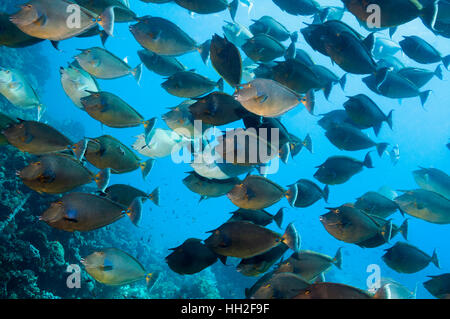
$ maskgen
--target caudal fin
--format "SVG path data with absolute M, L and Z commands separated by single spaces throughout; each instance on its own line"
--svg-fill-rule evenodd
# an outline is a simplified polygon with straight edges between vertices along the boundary
M 160 204 L 160 188 L 158 187 L 154 189 L 152 193 L 148 195 L 148 197 L 155 205 L 159 206 Z
M 442 61 L 446 69 L 448 70 L 450 63 L 450 55 L 446 55 L 448 56 L 442 58 Z
M 440 269 L 440 266 L 438 258 L 436 251 L 436 248 L 433 252 L 433 254 L 431 258 L 431 262 L 438 268 Z
M 98 174 L 96 174 L 94 179 L 97 185 L 98 190 L 102 192 L 104 192 L 109 183 L 110 179 L 110 174 L 111 176 L 110 170 L 111 172 L 110 168 L 106 168 L 108 169 L 101 170 Z
M 363 165 L 368 168 L 374 168 L 372 160 L 370 156 L 370 152 L 368 153 L 367 153 L 363 162 Z
M 154 165 L 155 161 L 155 159 L 150 159 L 140 164 L 141 169 L 143 178 L 145 180 L 148 175 L 152 169 Z
M 223 92 L 224 90 L 224 82 L 223 78 L 220 78 L 217 83 L 217 87 L 220 92 Z
M 405 220 L 402 224 L 399 229 L 399 231 L 402 235 L 405 240 L 408 240 L 408 219 L 405 219 Z
M 211 40 L 206 40 L 199 48 L 198 46 L 198 50 L 201 56 L 203 62 L 206 64 L 209 58 L 211 42 Z
M 383 157 L 382 156 L 386 150 L 389 145 L 388 143 L 380 143 L 376 145 L 377 152 L 379 156 L 379 157 Z
M 84 156 L 88 146 L 89 140 L 86 138 L 71 146 L 71 149 L 74 154 L 74 155 L 77 160 L 81 160 Z
M 328 203 L 329 193 L 329 187 L 330 186 L 326 185 L 323 190 L 322 193 L 324 199 L 326 203 Z
M 301 102 L 305 107 L 311 115 L 314 115 L 315 97 L 314 89 L 313 91 L 312 89 L 307 92 L 307 93 L 301 100 Z
M 235 19 L 239 5 L 239 0 L 234 0 L 230 3 L 229 7 L 230 15 L 232 20 L 235 21 Z
M 333 262 L 336 267 L 340 269 L 343 269 L 341 268 L 342 266 L 342 248 L 340 247 L 337 251 L 335 257 L 333 258 Z
M 149 145 L 155 133 L 155 128 L 157 120 L 157 118 L 155 117 L 143 123 L 145 129 L 144 134 L 144 139 L 147 146 Z
M 97 21 L 103 28 L 106 33 L 110 36 L 113 36 L 114 28 L 115 15 L 113 6 L 109 6 L 111 7 L 106 8 L 103 12 L 99 17 Z
M 443 80 L 442 66 L 440 65 L 438 65 L 435 70 L 434 75 L 441 80 Z
M 302 143 L 303 146 L 311 153 L 313 153 L 313 146 L 311 137 L 308 133 L 307 135 Z
M 347 73 L 343 75 L 339 81 L 339 83 L 341 87 L 341 88 L 344 92 L 346 84 L 347 80 Z
M 420 95 L 419 95 L 422 106 L 423 108 L 428 99 L 432 91 L 430 90 L 426 90 L 428 91 L 421 92 Z
M 142 198 L 140 197 L 136 197 L 126 211 L 127 215 L 135 226 L 139 226 L 139 223 L 142 217 Z
M 300 249 L 301 243 L 301 239 L 293 223 L 290 223 L 286 229 L 285 233 L 284 234 L 281 239 L 283 243 L 296 252 Z
M 395 110 L 391 110 L 388 115 L 386 119 L 386 121 L 392 131 L 393 128 L 393 120 L 392 115 L 393 117 L 393 111 Z
M 142 77 L 143 64 L 141 63 L 135 68 L 131 71 L 131 73 L 137 82 L 139 84 Z
M 283 227 L 282 226 L 282 222 L 283 220 L 284 210 L 285 208 L 280 208 L 278 212 L 274 215 L 273 219 L 279 228 Z
M 292 184 L 294 185 L 291 185 L 285 195 L 289 203 L 293 208 L 297 199 L 298 193 L 298 188 L 297 184 Z

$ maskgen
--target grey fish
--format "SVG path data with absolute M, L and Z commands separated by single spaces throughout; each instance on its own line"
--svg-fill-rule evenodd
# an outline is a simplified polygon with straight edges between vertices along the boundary
M 175 96 L 185 98 L 192 98 L 196 97 L 201 96 L 210 92 L 215 88 L 217 88 L 221 91 L 223 91 L 223 79 L 221 78 L 216 82 L 213 81 L 204 76 L 203 76 L 192 71 L 182 71 L 174 74 L 167 78 L 161 85 L 167 92 Z
M 433 191 L 440 194 L 450 200 L 450 177 L 444 172 L 438 169 L 434 168 L 424 168 L 422 167 L 418 170 L 413 171 L 413 176 L 417 184 L 422 188 L 426 190 Z
M 187 68 L 174 57 L 162 56 L 145 49 L 137 52 L 141 60 L 146 67 L 150 70 L 162 76 L 170 76 L 178 72 L 183 71 Z
M 438 259 L 435 249 L 432 256 L 428 255 L 416 247 L 411 245 L 404 242 L 397 242 L 394 246 L 390 248 L 385 250 L 386 252 L 382 257 L 383 261 L 392 269 L 400 273 L 406 273 L 408 274 L 415 273 L 427 267 L 429 263 L 433 263 L 437 268 L 441 268 L 440 267 Z

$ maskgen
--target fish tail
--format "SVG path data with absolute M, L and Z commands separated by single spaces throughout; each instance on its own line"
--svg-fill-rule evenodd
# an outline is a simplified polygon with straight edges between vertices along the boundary
M 279 210 L 273 218 L 273 219 L 279 228 L 283 227 L 282 226 L 282 222 L 283 220 L 284 210 L 285 208 L 280 208 Z
M 310 153 L 313 153 L 313 146 L 311 137 L 308 133 L 307 135 L 303 141 L 302 144 Z
M 159 206 L 160 204 L 160 189 L 161 188 L 157 187 L 148 195 L 148 197 L 155 205 Z
M 211 40 L 207 40 L 197 48 L 201 56 L 203 62 L 206 64 L 209 58 L 210 52 Z
M 292 43 L 294 43 L 298 42 L 299 35 L 297 31 L 295 31 L 290 34 L 290 39 Z
M 383 157 L 382 156 L 386 150 L 389 145 L 388 143 L 380 143 L 376 145 L 377 152 L 379 156 L 379 157 Z
M 285 195 L 288 200 L 289 203 L 293 208 L 297 199 L 298 193 L 298 188 L 297 184 L 292 184 L 294 185 L 291 185 Z
M 446 69 L 448 70 L 450 63 L 450 55 L 446 55 L 448 56 L 442 58 L 442 61 Z
M 230 15 L 233 22 L 235 21 L 235 19 L 239 5 L 239 0 L 234 0 L 229 4 L 228 8 L 229 6 Z
M 312 89 L 308 91 L 305 96 L 302 97 L 301 102 L 305 107 L 311 115 L 314 115 L 315 97 L 314 90 Z
M 137 82 L 139 84 L 141 80 L 142 76 L 143 66 L 143 64 L 141 63 L 132 70 L 131 69 L 131 73 Z
M 224 90 L 224 82 L 223 78 L 220 78 L 217 83 L 217 86 L 220 92 L 223 92 Z
M 393 225 L 392 220 L 389 220 L 389 222 L 385 223 L 381 230 L 381 234 L 384 239 L 385 243 L 387 243 L 391 240 L 392 234 Z
M 99 191 L 103 193 L 108 185 L 110 180 L 111 171 L 110 168 L 109 168 L 101 170 L 98 174 L 95 175 L 94 179 Z
M 114 10 L 114 6 L 109 6 L 111 7 L 107 7 L 99 17 L 97 21 L 98 24 L 102 26 L 104 30 L 109 36 L 113 36 L 114 28 L 115 15 Z
M 155 117 L 151 119 L 143 122 L 144 128 L 144 139 L 147 147 L 149 145 L 155 133 L 155 128 L 157 120 L 157 118 Z
M 443 80 L 442 66 L 439 64 L 436 68 L 434 72 L 434 75 L 441 80 Z
M 287 164 L 290 154 L 291 154 L 290 149 L 290 145 L 291 144 L 287 143 L 281 147 L 279 151 L 279 157 L 282 161 L 283 163 Z
M 109 36 L 106 32 L 105 30 L 102 30 L 99 35 L 102 43 L 103 47 L 105 47 L 105 45 L 109 37 Z
M 329 101 L 329 97 L 330 95 L 334 84 L 331 82 L 329 82 L 325 87 L 323 90 L 324 91 L 324 95 L 327 101 L 328 99 Z
M 346 84 L 347 80 L 347 73 L 346 73 L 340 78 L 339 83 L 340 85 L 342 90 L 344 91 L 345 89 Z
M 339 247 L 337 251 L 334 258 L 333 257 L 333 262 L 336 267 L 340 269 L 342 269 L 342 247 Z
M 409 229 L 408 223 L 408 219 L 405 219 L 405 220 L 402 224 L 399 229 L 399 231 L 402 235 L 405 240 L 408 240 L 408 227 Z
M 154 165 L 155 161 L 155 159 L 150 159 L 140 164 L 141 169 L 143 178 L 145 180 L 148 175 L 152 169 Z
M 323 197 L 326 203 L 328 203 L 329 193 L 329 187 L 327 184 L 322 191 Z
M 433 254 L 431 258 L 431 262 L 438 268 L 440 269 L 440 266 L 437 254 L 436 249 L 434 249 Z
M 365 157 L 363 164 L 365 167 L 370 168 L 374 168 L 372 160 L 370 156 L 370 152 L 368 152 Z
M 391 130 L 393 129 L 393 111 L 395 110 L 391 110 L 388 115 L 386 119 L 386 121 L 388 124 Z
M 300 235 L 298 233 L 293 223 L 290 223 L 287 227 L 285 232 L 281 239 L 283 243 L 296 252 L 300 249 L 301 241 Z
M 132 222 L 135 226 L 139 226 L 139 223 L 142 217 L 142 198 L 140 197 L 136 197 L 126 211 L 126 213 Z
M 70 148 L 74 155 L 76 159 L 80 161 L 84 156 L 87 149 L 88 144 L 89 140 L 85 138 L 84 139 L 75 144 L 71 146 L 70 147 Z
M 421 92 L 420 95 L 419 95 L 422 106 L 423 108 L 430 95 L 432 91 L 430 90 L 426 90 L 428 91 Z

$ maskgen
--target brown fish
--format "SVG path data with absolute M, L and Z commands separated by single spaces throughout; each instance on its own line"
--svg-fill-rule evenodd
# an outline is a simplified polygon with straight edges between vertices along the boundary
M 241 83 L 242 73 L 242 61 L 239 49 L 232 43 L 228 41 L 225 37 L 223 38 L 215 34 L 212 39 L 210 49 L 210 57 L 212 64 L 214 68 L 224 79 L 229 85 L 233 87 L 237 87 Z

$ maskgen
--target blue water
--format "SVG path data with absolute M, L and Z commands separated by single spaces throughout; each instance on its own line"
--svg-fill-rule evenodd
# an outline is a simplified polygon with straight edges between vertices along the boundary
M 371 264 L 379 264 L 382 277 L 395 279 L 413 291 L 418 283 L 417 298 L 433 297 L 421 286 L 428 276 L 450 272 L 449 225 L 436 225 L 410 217 L 409 242 L 430 254 L 436 247 L 442 270 L 431 265 L 416 274 L 408 275 L 399 274 L 387 267 L 381 259 L 388 245 L 373 249 L 364 249 L 339 241 L 326 232 L 318 217 L 326 212 L 325 207 L 334 207 L 354 200 L 369 190 L 375 191 L 385 185 L 398 189 L 418 189 L 410 173 L 419 166 L 439 168 L 448 172 L 450 152 L 445 146 L 450 136 L 450 93 L 448 83 L 449 73 L 444 71 L 444 81 L 433 78 L 424 89 L 431 89 L 433 93 L 423 109 L 418 98 L 406 99 L 401 102 L 375 95 L 361 81 L 361 76 L 349 75 L 345 93 L 337 86 L 333 90 L 328 102 L 319 91 L 316 98 L 316 115 L 341 108 L 348 96 L 364 93 L 371 97 L 386 113 L 395 108 L 393 131 L 385 124 L 376 140 L 399 145 L 401 157 L 399 163 L 394 167 L 387 156 L 380 158 L 373 152 L 374 169 L 366 169 L 345 184 L 330 187 L 329 205 L 321 201 L 306 209 L 287 208 L 283 225 L 293 220 L 302 238 L 302 249 L 309 249 L 333 256 L 338 247 L 343 247 L 343 270 L 332 269 L 328 279 L 356 286 L 365 289 L 367 276 L 366 267 Z M 191 192 L 182 184 L 182 180 L 191 169 L 188 164 L 176 164 L 169 158 L 158 159 L 147 181 L 143 182 L 139 171 L 112 177 L 111 183 L 126 183 L 149 192 L 159 185 L 161 189 L 161 208 L 156 208 L 152 203 L 147 203 L 141 227 L 135 230 L 136 237 L 129 240 L 139 240 L 144 235 L 151 235 L 153 244 L 163 250 L 180 245 L 187 238 L 194 237 L 203 239 L 207 237 L 206 231 L 214 229 L 227 220 L 236 208 L 226 197 L 211 199 L 198 203 L 199 196 Z M 142 132 L 142 128 L 115 129 L 102 126 L 84 112 L 76 108 L 65 94 L 60 83 L 59 67 L 67 65 L 77 53 L 76 48 L 82 49 L 102 45 L 97 37 L 64 41 L 60 44 L 61 52 L 54 50 L 48 42 L 39 44 L 51 62 L 50 76 L 43 90 L 42 100 L 47 106 L 47 113 L 60 121 L 72 119 L 83 123 L 86 137 L 95 137 L 105 134 L 113 135 L 129 146 L 134 142 L 134 137 Z M 309 132 L 314 143 L 314 154 L 304 151 L 287 165 L 281 164 L 277 174 L 268 177 L 283 186 L 304 178 L 314 180 L 315 167 L 333 155 L 347 155 L 362 160 L 367 152 L 341 152 L 326 139 L 323 129 L 316 124 L 318 119 L 299 107 L 283 116 L 283 122 L 293 135 L 303 137 Z M 180 103 L 182 99 L 172 96 L 159 86 L 163 78 L 145 69 L 139 86 L 131 76 L 115 80 L 99 80 L 101 90 L 117 94 L 147 118 L 160 117 L 167 109 Z M 177 24 L 200 44 L 216 33 L 222 35 L 223 20 L 231 20 L 227 11 L 218 14 L 190 16 L 187 11 L 173 4 L 155 5 L 132 0 L 132 8 L 139 16 L 148 15 L 164 17 Z M 246 26 L 263 15 L 270 15 L 281 22 L 291 31 L 298 31 L 313 20 L 306 17 L 295 17 L 283 12 L 269 0 L 257 0 L 249 16 L 246 7 L 240 6 L 236 20 Z M 141 62 L 135 52 L 142 49 L 130 33 L 127 24 L 116 24 L 115 37 L 108 40 L 106 48 L 119 57 L 128 57 L 129 64 L 134 67 Z M 418 35 L 433 45 L 444 54 L 450 52 L 449 39 L 435 36 L 417 20 L 400 27 L 393 39 L 398 42 L 405 35 Z M 220 78 L 210 64 L 204 65 L 198 53 L 183 55 L 179 60 L 190 69 L 215 80 Z M 325 65 L 341 77 L 345 73 L 337 66 L 333 66 L 330 59 L 312 50 L 300 35 L 297 47 L 306 50 L 317 64 Z M 217 264 L 233 281 L 242 278 L 243 284 L 235 283 L 241 297 L 243 286 L 249 287 L 256 279 L 245 278 L 229 267 Z M 346 13 L 343 20 L 365 36 L 369 33 L 360 27 L 353 15 Z M 273 214 L 281 207 L 289 207 L 288 203 L 283 200 L 267 210 Z M 323 5 L 341 5 L 340 1 L 318 1 Z M 403 219 L 397 212 L 394 216 L 394 223 L 400 225 Z M 158 127 L 166 128 L 163 121 L 159 120 Z M 400 235 L 391 241 L 391 245 L 400 240 Z M 416 66 L 414 62 L 405 58 L 409 65 Z M 269 225 L 272 230 L 281 231 L 274 225 Z M 234 92 L 230 87 L 226 87 L 227 94 Z M 375 138 L 371 129 L 369 135 Z

